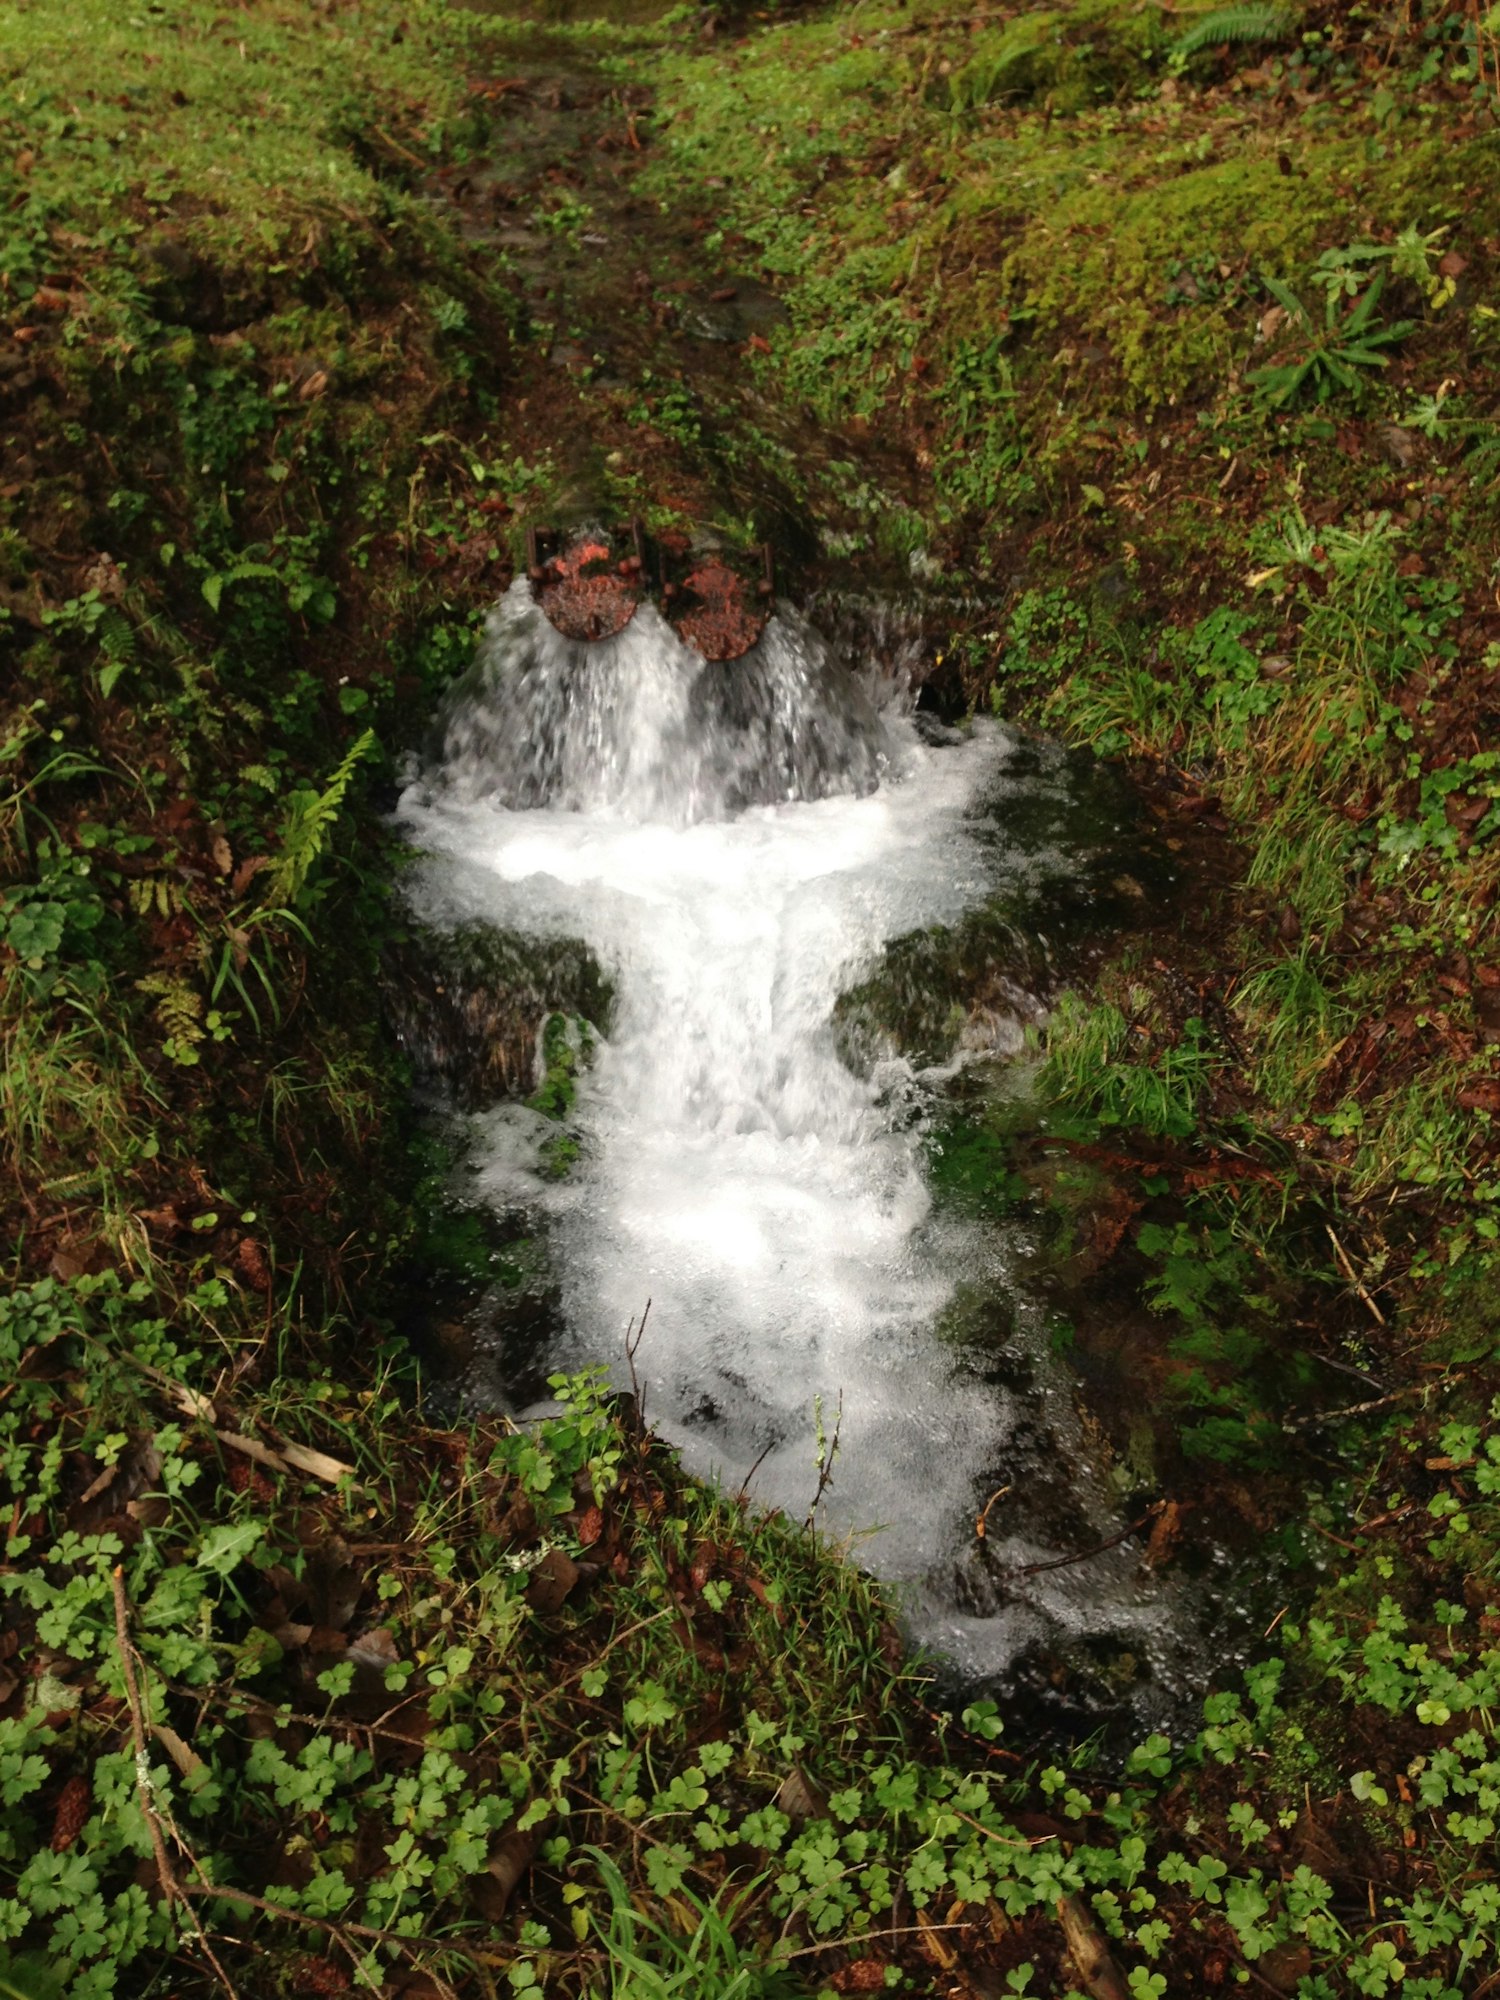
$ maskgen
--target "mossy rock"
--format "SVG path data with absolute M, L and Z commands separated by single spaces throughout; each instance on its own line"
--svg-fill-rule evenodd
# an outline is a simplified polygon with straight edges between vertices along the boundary
M 530 1096 L 540 1085 L 538 1050 L 544 1026 L 556 1014 L 577 1018 L 601 1031 L 607 1028 L 613 1005 L 613 985 L 593 953 L 578 940 L 532 938 L 473 923 L 446 934 L 421 929 L 388 951 L 385 966 L 385 1000 L 399 1037 L 419 1074 L 441 1082 L 466 1109 L 477 1109 L 503 1099 Z
M 1045 745 L 1021 744 L 1006 771 L 1008 783 L 974 830 L 996 853 L 995 875 L 1010 882 L 954 923 L 911 932 L 888 943 L 870 974 L 842 994 L 835 1009 L 835 1030 L 842 1059 L 859 1074 L 890 1053 L 903 1055 L 918 1068 L 944 1062 L 964 1045 L 1015 1054 L 1027 1026 L 1042 1019 L 1051 996 L 1110 935 L 1136 927 L 1161 905 L 1175 878 L 1170 861 L 1144 830 L 1139 802 L 1121 773 L 1082 754 L 1061 756 Z

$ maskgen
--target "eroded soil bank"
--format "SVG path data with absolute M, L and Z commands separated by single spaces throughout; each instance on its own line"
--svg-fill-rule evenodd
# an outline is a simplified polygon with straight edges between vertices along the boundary
M 23 1993 L 1056 1991 L 1477 1992 L 1494 1960 L 1495 1468 L 1492 1331 L 1494 456 L 1494 45 L 1470 16 L 1325 9 L 1216 22 L 1094 6 L 1010 15 L 862 5 L 759 21 L 513 23 L 425 5 L 110 11 L 75 0 L 4 11 L 0 371 L 6 1201 L 17 1253 L 3 1324 L 9 1530 L 3 1651 L 7 1977 Z M 1234 1517 L 1282 1585 L 1248 1671 L 1207 1669 L 1204 1726 L 1095 1761 L 1064 1733 L 1039 1758 L 1027 1704 L 961 1698 L 956 1720 L 904 1675 L 895 1626 L 860 1575 L 794 1532 L 692 1485 L 585 1381 L 540 1433 L 423 1421 L 409 1335 L 492 1273 L 492 1245 L 451 1208 L 375 993 L 411 948 L 388 898 L 393 783 L 537 522 L 638 514 L 657 532 L 774 540 L 796 596 L 921 597 L 924 700 L 945 721 L 990 703 L 1127 762 L 1191 900 L 1102 958 L 1069 960 L 1029 1111 L 976 1071 L 932 1151 L 947 1197 L 1030 1231 L 1066 1355 L 1151 1564 L 1178 1561 L 1204 1516 Z M 984 935 L 923 940 L 883 1011 L 994 967 Z M 1069 1662 L 1038 1663 L 1054 1712 L 1070 1708 Z

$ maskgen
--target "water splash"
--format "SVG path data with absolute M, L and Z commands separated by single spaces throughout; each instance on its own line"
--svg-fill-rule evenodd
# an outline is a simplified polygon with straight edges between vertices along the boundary
M 873 790 L 891 766 L 893 746 L 870 692 L 839 666 L 817 632 L 784 607 L 751 653 L 731 664 L 709 665 L 686 647 L 652 605 L 644 603 L 617 638 L 588 644 L 565 639 L 552 627 L 520 578 L 491 613 L 473 667 L 454 692 L 441 731 L 441 785 L 448 796 L 515 808 L 546 806 L 569 812 L 608 812 L 674 826 L 763 804 Z
M 731 667 L 705 668 L 646 605 L 616 640 L 580 648 L 554 632 L 519 585 L 501 603 L 443 725 L 440 761 L 403 798 L 400 817 L 423 856 L 408 891 L 422 921 L 445 930 L 479 921 L 539 938 L 584 938 L 614 979 L 616 1013 L 574 1107 L 584 1157 L 561 1184 L 538 1168 L 547 1122 L 512 1104 L 474 1122 L 485 1198 L 544 1216 L 560 1268 L 565 1328 L 548 1362 L 618 1361 L 625 1327 L 652 1300 L 650 1331 L 638 1357 L 653 1419 L 698 1468 L 736 1485 L 754 1464 L 756 1497 L 802 1514 L 815 1487 L 813 1402 L 821 1397 L 826 1426 L 842 1398 L 840 1451 L 823 1525 L 863 1535 L 874 1567 L 904 1584 L 917 1631 L 980 1675 L 1057 1626 L 1126 1627 L 1145 1653 L 1169 1627 L 1161 1591 L 1145 1604 L 1128 1554 L 1092 1570 L 996 1586 L 1055 1549 L 1059 1522 L 1021 1508 L 995 1517 L 983 1573 L 972 1564 L 974 1514 L 986 1491 L 1046 1454 L 1070 1463 L 1069 1538 L 1104 1540 L 1119 1524 L 1113 1496 L 1091 1470 L 1067 1386 L 1010 1275 L 1013 1244 L 935 1211 L 922 1169 L 921 1080 L 896 1056 L 858 1076 L 839 1059 L 834 1006 L 897 936 L 945 923 L 1006 887 L 1038 896 L 1076 865 L 1063 849 L 1004 841 L 1007 807 L 1066 787 L 1062 757 L 1035 757 L 994 724 L 939 747 L 923 740 L 902 707 L 908 646 L 851 674 L 810 627 L 782 609 L 753 654 Z M 958 1284 L 1005 1297 L 1035 1359 L 1028 1393 L 997 1393 L 940 1333 Z

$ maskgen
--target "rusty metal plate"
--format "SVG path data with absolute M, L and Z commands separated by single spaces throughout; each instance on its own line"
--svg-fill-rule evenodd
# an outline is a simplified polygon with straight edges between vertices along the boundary
M 622 632 L 636 612 L 641 599 L 641 571 L 639 562 L 629 558 L 618 565 L 608 544 L 586 537 L 531 571 L 535 598 L 551 623 L 565 638 L 587 643 L 611 638 Z
M 770 605 L 756 602 L 755 587 L 717 558 L 708 558 L 688 575 L 668 612 L 681 640 L 710 663 L 738 660 L 761 639 Z

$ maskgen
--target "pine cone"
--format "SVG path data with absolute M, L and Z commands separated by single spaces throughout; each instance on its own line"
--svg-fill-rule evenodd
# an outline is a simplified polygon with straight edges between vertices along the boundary
M 50 1846 L 53 1852 L 63 1852 L 71 1846 L 87 1820 L 91 1803 L 91 1789 L 88 1780 L 79 1774 L 66 1780 L 58 1800 Z

